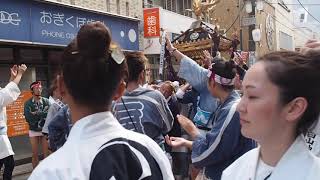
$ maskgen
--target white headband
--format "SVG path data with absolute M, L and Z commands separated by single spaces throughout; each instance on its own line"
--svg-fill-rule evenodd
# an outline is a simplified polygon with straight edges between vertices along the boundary
M 218 76 L 220 75 L 214 73 L 214 76 L 213 74 L 215 82 L 220 83 L 218 84 L 229 86 L 233 86 L 235 83 L 235 78 L 231 79 L 225 78 L 221 76 Z M 211 78 L 213 73 L 210 69 L 207 75 L 209 77 L 207 78 Z

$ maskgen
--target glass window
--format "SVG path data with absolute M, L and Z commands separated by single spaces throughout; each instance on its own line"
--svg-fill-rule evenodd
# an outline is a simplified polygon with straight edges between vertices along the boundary
M 106 0 L 106 7 L 108 12 L 110 12 L 110 0 Z
M 120 14 L 120 0 L 118 0 L 116 1 L 117 9 L 117 14 Z
M 14 57 L 13 56 L 13 48 L 0 48 L 0 61 L 13 61 Z
M 41 62 L 43 60 L 42 51 L 39 49 L 20 49 L 20 63 L 29 62 Z
M 129 2 L 126 2 L 126 16 L 129 16 Z
M 61 62 L 61 56 L 63 52 L 62 50 L 58 51 L 60 50 L 52 50 L 48 51 L 48 64 L 60 64 Z

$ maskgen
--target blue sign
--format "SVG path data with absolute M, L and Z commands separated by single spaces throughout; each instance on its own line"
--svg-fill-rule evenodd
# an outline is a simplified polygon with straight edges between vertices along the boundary
M 94 13 L 70 8 L 58 6 L 50 4 L 33 1 L 17 0 L 0 0 L 0 39 L 18 41 L 26 41 L 34 43 L 52 44 L 63 45 L 67 45 L 76 35 L 81 26 L 87 23 L 98 21 L 102 22 L 112 31 L 112 39 L 120 45 L 123 49 L 130 50 L 139 50 L 138 27 L 138 21 L 111 16 Z

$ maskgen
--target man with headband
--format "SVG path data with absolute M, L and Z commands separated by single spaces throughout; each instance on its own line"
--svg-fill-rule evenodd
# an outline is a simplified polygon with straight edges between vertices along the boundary
M 38 154 L 39 156 L 38 149 L 39 145 L 42 145 L 42 149 L 43 151 L 44 157 L 48 157 L 48 144 L 45 137 L 43 136 L 42 132 L 42 128 L 45 122 L 49 107 L 49 101 L 48 99 L 41 96 L 42 90 L 42 86 L 40 81 L 38 81 L 31 83 L 30 88 L 32 92 L 33 97 L 31 98 L 27 101 L 26 102 L 24 106 L 24 113 L 27 123 L 28 121 L 29 127 L 29 135 L 30 141 L 32 148 L 32 164 L 34 169 L 38 164 L 39 163 Z

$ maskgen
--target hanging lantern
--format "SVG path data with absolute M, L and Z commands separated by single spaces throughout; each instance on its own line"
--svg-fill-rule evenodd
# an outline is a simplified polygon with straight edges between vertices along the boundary
M 253 40 L 256 42 L 259 42 L 261 39 L 261 32 L 260 28 L 257 28 L 253 30 L 252 33 Z
M 252 11 L 252 4 L 251 0 L 247 0 L 246 2 L 245 0 L 245 9 L 247 13 L 251 13 Z
M 263 0 L 257 0 L 256 3 L 256 8 L 258 11 L 262 11 L 264 7 L 264 3 Z

